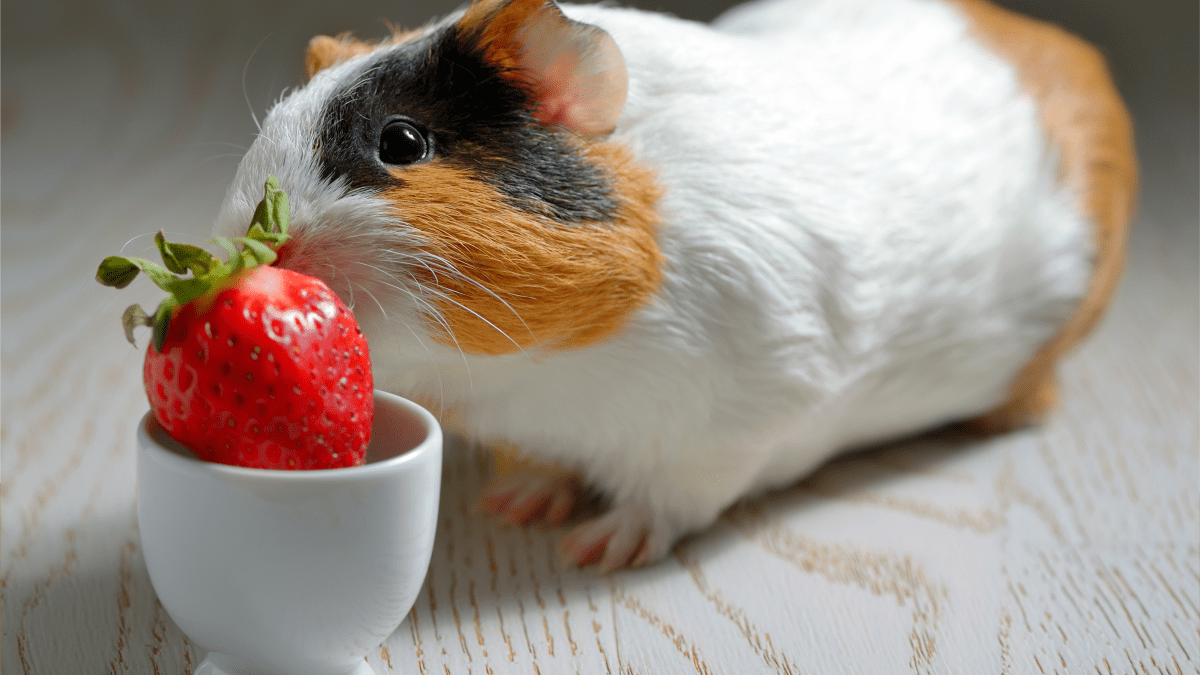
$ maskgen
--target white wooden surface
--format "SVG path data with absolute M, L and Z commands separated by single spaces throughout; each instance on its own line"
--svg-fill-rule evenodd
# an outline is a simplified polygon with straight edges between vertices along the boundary
M 410 617 L 369 660 L 379 673 L 790 673 L 1200 673 L 1200 497 L 1197 213 L 1195 51 L 1164 55 L 1163 38 L 1142 32 L 1118 54 L 1143 52 L 1148 64 L 1125 65 L 1138 106 L 1146 185 L 1126 282 L 1104 329 L 1064 366 L 1064 408 L 1043 428 L 984 441 L 917 440 L 840 459 L 794 488 L 737 507 L 658 567 L 602 578 L 561 567 L 554 553 L 555 531 L 501 529 L 472 506 L 487 467 L 460 447 L 449 448 L 437 546 L 426 585 Z M 2 477 L 0 484 L 0 663 L 5 674 L 193 673 L 202 657 L 157 603 L 142 560 L 134 508 L 133 425 L 147 407 L 140 389 L 140 354 L 124 342 L 116 317 L 131 301 L 154 302 L 153 289 L 115 293 L 91 280 L 100 257 L 118 251 L 148 254 L 155 229 L 202 242 L 253 125 L 242 87 L 259 115 L 284 86 L 300 82 L 300 48 L 311 34 L 354 28 L 362 35 L 380 35 L 379 16 L 414 24 L 447 8 L 430 5 L 330 7 L 317 2 L 274 9 L 237 2 L 118 3 L 6 1 L 3 8 Z M 1192 61 L 1181 97 L 1170 93 L 1174 59 Z

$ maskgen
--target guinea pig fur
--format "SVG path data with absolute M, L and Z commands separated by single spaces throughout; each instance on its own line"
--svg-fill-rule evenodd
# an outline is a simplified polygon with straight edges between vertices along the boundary
M 570 530 L 562 542 L 567 559 L 606 570 L 658 560 L 683 534 L 704 528 L 738 498 L 795 482 L 838 451 L 958 421 L 997 431 L 1037 421 L 1054 402 L 1054 363 L 1099 319 L 1119 275 L 1136 177 L 1128 118 L 1096 51 L 1061 31 L 972 0 L 774 0 L 738 7 L 711 25 L 610 6 L 558 6 L 542 0 L 483 0 L 434 23 L 369 44 L 347 37 L 314 37 L 308 55 L 309 81 L 274 104 L 239 168 L 215 227 L 222 236 L 242 235 L 268 174 L 276 175 L 292 200 L 292 239 L 281 253 L 280 265 L 323 278 L 352 307 L 370 343 L 377 386 L 424 403 L 451 429 L 484 446 L 511 446 L 540 467 L 503 476 L 485 494 L 484 505 L 513 521 L 562 523 L 582 482 L 609 497 L 611 510 Z

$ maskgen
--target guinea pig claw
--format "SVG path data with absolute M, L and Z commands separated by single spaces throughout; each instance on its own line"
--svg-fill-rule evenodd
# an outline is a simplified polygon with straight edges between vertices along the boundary
M 481 508 L 502 518 L 509 523 L 516 525 L 527 525 L 539 521 L 552 526 L 561 525 L 569 518 L 577 502 L 581 489 L 578 479 L 574 475 L 550 470 L 522 470 L 495 480 L 486 487 L 479 503 Z
M 561 541 L 559 547 L 560 556 L 566 564 L 578 567 L 585 567 L 599 562 L 605 553 L 611 535 L 606 534 L 595 540 L 588 540 L 583 538 L 583 533 L 577 529 Z
M 570 516 L 574 508 L 577 498 L 577 493 L 573 491 L 569 492 L 563 491 L 554 496 L 546 513 L 545 520 L 547 524 L 554 526 L 559 526 L 566 522 Z
M 639 568 L 645 566 L 650 562 L 651 550 L 646 538 L 642 543 L 633 556 L 629 565 L 632 568 Z
M 560 545 L 560 551 L 567 561 L 581 567 L 595 565 L 598 572 L 606 574 L 619 569 L 641 567 L 661 557 L 665 551 L 657 551 L 656 543 L 664 537 L 656 536 L 652 528 L 637 514 L 628 509 L 618 508 L 577 527 L 564 538 Z
M 501 515 L 511 523 L 517 525 L 527 525 L 541 518 L 545 515 L 555 494 L 541 487 L 535 487 L 531 486 L 523 491 L 509 503 Z

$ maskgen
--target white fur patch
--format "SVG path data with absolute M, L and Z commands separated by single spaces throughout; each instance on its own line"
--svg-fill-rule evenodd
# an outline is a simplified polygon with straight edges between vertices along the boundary
M 294 267 L 327 279 L 354 307 L 369 338 L 379 386 L 439 402 L 459 412 L 467 433 L 484 441 L 510 441 L 537 455 L 576 466 L 617 500 L 645 509 L 670 539 L 708 523 L 729 503 L 751 491 L 794 481 L 839 450 L 984 412 L 1002 402 L 1007 383 L 1072 312 L 1090 277 L 1091 229 L 1055 181 L 1056 168 L 1040 129 L 1034 103 L 1021 91 L 1012 68 L 969 37 L 965 20 L 947 5 L 931 0 L 774 0 L 736 9 L 711 28 L 663 16 L 600 6 L 565 7 L 570 17 L 604 27 L 623 51 L 631 77 L 628 104 L 611 140 L 626 144 L 666 186 L 660 244 L 667 261 L 662 290 L 623 332 L 602 345 L 558 353 L 525 352 L 496 358 L 464 355 L 431 341 L 423 314 L 430 301 L 404 272 L 441 262 L 420 257 L 418 234 L 391 220 L 380 201 L 320 182 L 311 153 L 320 106 L 337 84 L 362 74 L 371 57 L 356 59 L 322 74 L 274 108 L 236 178 L 218 227 L 225 234 L 248 219 L 267 173 L 275 173 L 292 198 L 294 227 L 307 246 Z

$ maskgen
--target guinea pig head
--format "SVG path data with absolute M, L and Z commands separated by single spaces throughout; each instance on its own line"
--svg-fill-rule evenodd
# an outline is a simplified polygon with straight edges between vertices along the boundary
M 292 240 L 282 249 L 279 264 L 324 279 L 355 311 L 375 351 L 377 341 L 434 341 L 469 354 L 496 355 L 535 349 L 562 349 L 589 345 L 613 335 L 659 289 L 662 261 L 656 238 L 659 190 L 652 173 L 610 138 L 623 110 L 628 82 L 624 61 L 614 39 L 601 29 L 569 20 L 553 3 L 538 0 L 478 1 L 464 11 L 418 31 L 400 32 L 377 44 L 347 38 L 314 37 L 305 60 L 310 80 L 272 107 L 228 194 L 216 229 L 226 235 L 243 232 L 268 174 L 275 174 L 292 201 Z

